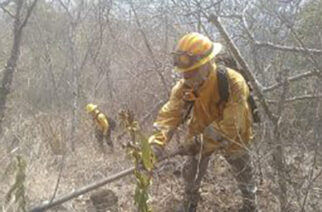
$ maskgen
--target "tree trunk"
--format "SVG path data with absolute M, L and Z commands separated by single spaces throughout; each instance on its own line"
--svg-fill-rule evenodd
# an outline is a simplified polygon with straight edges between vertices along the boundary
M 10 93 L 13 79 L 13 75 L 17 65 L 17 62 L 19 58 L 20 45 L 21 41 L 23 28 L 20 27 L 21 22 L 20 19 L 20 14 L 22 7 L 23 2 L 24 1 L 21 0 L 17 1 L 16 16 L 14 23 L 13 29 L 13 33 L 14 37 L 13 44 L 11 51 L 10 57 L 7 62 L 6 66 L 4 70 L 4 74 L 3 78 L 1 82 L 0 93 L 0 135 L 2 132 L 2 124 L 4 117 L 6 103 L 8 94 Z
M 0 93 L 0 135 L 2 132 L 2 125 L 4 117 L 6 103 L 8 94 L 10 94 L 11 90 L 11 87 L 13 79 L 14 71 L 16 70 L 18 59 L 19 59 L 20 47 L 22 37 L 23 29 L 26 25 L 31 13 L 35 6 L 38 0 L 35 0 L 28 9 L 25 18 L 22 18 L 22 12 L 24 1 L 25 0 L 19 0 L 17 1 L 16 2 L 16 12 L 14 17 L 15 17 L 13 28 L 13 35 L 14 37 L 10 57 L 8 60 L 4 70 L 4 74 L 3 78 L 1 82 Z
M 283 211 L 287 211 L 288 200 L 287 189 L 287 184 L 285 172 L 285 160 L 283 148 L 283 143 L 280 137 L 280 131 L 277 123 L 275 123 L 274 132 L 274 140 L 276 145 L 276 149 L 273 153 L 273 158 L 277 174 L 277 178 L 278 184 L 280 191 L 278 196 L 279 198 L 280 206 L 280 210 Z
M 77 26 L 72 23 L 71 22 L 70 31 L 71 29 L 69 36 L 69 44 L 70 58 L 72 69 L 72 80 L 73 100 L 72 115 L 71 132 L 70 137 L 71 135 L 71 148 L 73 152 L 75 149 L 75 136 L 78 124 L 78 118 L 79 98 L 79 69 L 76 57 L 75 48 L 75 35 L 76 27 Z

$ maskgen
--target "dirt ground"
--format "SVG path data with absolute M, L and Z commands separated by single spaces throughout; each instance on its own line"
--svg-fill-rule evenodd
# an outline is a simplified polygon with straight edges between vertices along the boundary
M 67 156 L 60 181 L 57 196 L 71 192 L 75 189 L 93 182 L 100 179 L 105 176 L 111 175 L 131 166 L 131 162 L 127 159 L 123 149 L 117 146 L 117 150 L 112 153 L 109 152 L 105 154 L 100 151 L 93 145 L 86 144 L 78 147 L 75 152 Z M 216 154 L 213 158 L 206 176 L 201 187 L 202 200 L 197 211 L 237 211 L 241 204 L 240 194 L 234 180 L 229 172 L 229 168 L 223 158 Z M 173 211 L 182 198 L 183 186 L 182 180 L 180 173 L 184 158 L 179 156 L 163 163 L 156 174 L 151 189 L 151 201 L 154 211 L 163 211 L 168 212 Z M 50 199 L 54 192 L 60 168 L 62 157 L 49 154 L 45 161 L 37 160 L 27 169 L 26 192 L 30 201 L 31 205 L 39 204 L 42 201 Z M 135 178 L 128 176 L 103 187 L 102 189 L 109 189 L 113 191 L 118 198 L 118 205 L 119 211 L 136 211 L 133 202 L 133 195 L 135 187 Z M 89 196 L 98 191 L 95 191 L 78 197 L 55 208 L 49 211 L 95 211 Z M 8 188 L 8 185 L 1 185 L 3 195 Z M 271 209 L 262 211 L 275 211 Z
M 87 131 L 76 145 L 75 152 L 68 152 L 64 160 L 63 169 L 56 196 L 59 196 L 70 192 L 76 189 L 94 182 L 102 178 L 116 173 L 132 166 L 131 162 L 127 157 L 124 149 L 122 149 L 120 143 L 115 143 L 115 148 L 114 152 L 107 150 L 105 154 L 100 150 L 90 131 Z M 55 155 L 47 143 L 40 142 L 36 143 L 40 146 L 34 145 L 28 156 L 26 176 L 25 186 L 28 206 L 34 206 L 40 204 L 42 201 L 51 199 L 55 190 L 63 158 L 61 155 Z M 227 162 L 219 155 L 213 155 L 206 176 L 202 182 L 201 191 L 202 199 L 198 207 L 198 212 L 232 212 L 237 211 L 241 206 L 241 196 L 235 181 L 230 172 Z M 155 212 L 173 212 L 175 208 L 182 199 L 183 191 L 183 183 L 180 175 L 182 166 L 185 158 L 178 156 L 162 163 L 155 175 L 151 189 L 150 203 Z M 108 189 L 114 192 L 117 197 L 118 201 L 113 200 L 115 204 L 120 212 L 136 212 L 133 201 L 133 195 L 135 187 L 135 178 L 131 176 L 127 176 L 112 183 L 104 186 L 98 190 L 85 194 L 54 208 L 48 211 L 58 211 L 95 212 L 90 196 L 101 190 Z M 266 174 L 264 180 L 258 184 L 257 199 L 259 209 L 263 212 L 271 212 L 278 211 L 278 201 L 276 198 L 277 189 L 273 186 L 273 176 Z M 1 159 L 0 164 L 1 170 L 4 170 L 1 175 L 2 179 L 0 185 L 0 203 L 4 206 L 4 198 L 8 190 L 14 179 L 14 172 L 5 173 L 14 157 L 15 153 L 2 147 L 0 150 Z M 15 211 L 7 209 L 3 206 L 2 211 Z M 91 138 L 89 142 L 83 142 L 86 138 Z M 123 142 L 127 139 L 123 137 Z

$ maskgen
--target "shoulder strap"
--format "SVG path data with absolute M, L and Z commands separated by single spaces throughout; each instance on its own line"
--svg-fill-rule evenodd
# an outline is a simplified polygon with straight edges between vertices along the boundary
M 229 97 L 229 85 L 227 73 L 227 68 L 224 66 L 223 65 L 219 65 L 217 68 L 217 74 L 218 84 L 220 99 L 218 103 L 218 105 L 222 103 L 223 102 L 227 102 Z M 256 123 L 260 123 L 260 118 L 257 107 L 256 103 L 252 94 L 250 92 L 250 94 L 247 100 L 251 110 L 253 117 L 254 122 Z M 251 87 L 248 85 L 250 89 L 251 92 Z
M 224 66 L 223 65 L 219 65 L 218 67 L 217 65 L 217 77 L 219 93 L 220 99 L 217 104 L 219 105 L 224 102 L 227 102 L 229 98 L 229 85 L 227 73 L 227 68 Z M 186 121 L 189 117 L 191 113 L 194 103 L 193 101 L 187 101 L 185 105 L 185 112 L 183 115 L 182 123 L 186 122 Z
M 227 73 L 227 69 L 225 66 L 221 65 L 220 64 L 217 68 L 217 77 L 219 93 L 220 99 L 218 103 L 217 103 L 218 105 L 222 103 L 223 102 L 227 102 L 229 98 L 229 85 Z

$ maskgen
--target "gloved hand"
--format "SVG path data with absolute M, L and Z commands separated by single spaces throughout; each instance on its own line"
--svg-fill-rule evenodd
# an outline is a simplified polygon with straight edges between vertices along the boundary
M 159 132 L 149 137 L 148 141 L 151 147 L 151 148 L 155 155 L 157 160 L 161 158 L 163 155 L 164 147 L 163 147 L 165 139 L 165 138 L 161 132 Z
M 203 132 L 204 136 L 211 139 L 215 141 L 222 141 L 223 139 L 222 135 L 210 124 L 211 125 L 209 125 L 205 128 Z
M 190 137 L 186 138 L 184 143 L 183 143 L 179 146 L 180 154 L 183 155 L 197 155 L 195 154 L 199 153 L 201 145 L 200 141 L 198 141 L 198 136 L 193 136 L 195 137 Z

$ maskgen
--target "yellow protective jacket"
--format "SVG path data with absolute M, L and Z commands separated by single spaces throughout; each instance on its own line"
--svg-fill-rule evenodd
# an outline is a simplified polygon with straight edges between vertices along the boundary
M 94 122 L 96 123 L 96 127 L 105 135 L 106 135 L 109 129 L 109 124 L 107 116 L 98 110 L 96 109 L 94 112 L 95 116 L 94 117 Z
M 227 73 L 229 85 L 229 98 L 227 102 L 219 104 L 220 99 L 217 80 L 216 65 L 212 64 L 212 69 L 207 79 L 195 93 L 194 105 L 192 109 L 191 117 L 188 121 L 188 133 L 186 139 L 187 141 L 196 135 L 202 134 L 205 128 L 211 124 L 219 132 L 229 141 L 226 150 L 228 154 L 232 154 L 244 149 L 251 140 L 253 136 L 252 131 L 252 117 L 250 108 L 247 99 L 249 95 L 249 87 L 241 74 L 231 69 L 227 68 Z M 184 116 L 186 104 L 185 98 L 191 89 L 189 88 L 180 79 L 172 89 L 170 97 L 167 103 L 161 109 L 154 124 L 160 131 L 159 135 L 154 135 L 158 140 L 167 143 L 169 139 L 167 139 L 168 133 L 176 129 L 182 122 Z M 203 154 L 211 153 L 221 147 L 220 141 L 215 141 L 204 136 L 204 143 Z

